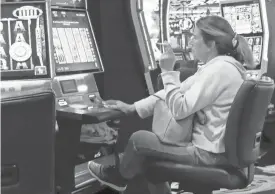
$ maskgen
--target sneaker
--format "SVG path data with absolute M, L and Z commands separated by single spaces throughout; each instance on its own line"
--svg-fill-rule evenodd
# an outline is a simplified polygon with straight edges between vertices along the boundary
M 93 161 L 91 161 L 88 163 L 88 167 L 89 171 L 94 178 L 95 178 L 101 183 L 110 187 L 115 190 L 120 192 L 125 191 L 127 186 L 126 183 L 126 182 L 120 174 L 118 170 L 114 165 L 112 166 L 107 166 L 100 164 L 97 163 Z

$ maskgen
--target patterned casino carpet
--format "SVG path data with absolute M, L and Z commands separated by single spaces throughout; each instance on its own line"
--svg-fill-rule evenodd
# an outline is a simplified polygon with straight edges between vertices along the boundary
M 247 188 L 239 190 L 230 190 L 222 189 L 218 191 L 214 192 L 214 194 L 275 194 L 275 165 L 271 165 L 273 166 L 259 167 L 257 167 L 256 170 L 256 174 L 254 178 L 254 180 Z M 184 192 L 180 194 L 189 194 L 186 192 Z M 173 184 L 172 187 L 173 189 Z M 175 193 L 177 192 L 172 192 Z

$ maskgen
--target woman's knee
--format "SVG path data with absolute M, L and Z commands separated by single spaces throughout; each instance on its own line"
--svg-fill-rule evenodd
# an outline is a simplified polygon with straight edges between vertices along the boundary
M 145 142 L 149 140 L 155 139 L 156 137 L 157 136 L 153 133 L 149 131 L 141 130 L 138 131 L 134 133 L 130 136 L 130 140 L 136 142 Z
M 154 133 L 153 133 L 149 131 L 141 130 L 132 134 L 129 140 L 129 143 L 133 145 L 136 149 L 143 148 L 147 149 L 145 148 L 151 149 L 159 145 L 160 143 L 157 137 Z

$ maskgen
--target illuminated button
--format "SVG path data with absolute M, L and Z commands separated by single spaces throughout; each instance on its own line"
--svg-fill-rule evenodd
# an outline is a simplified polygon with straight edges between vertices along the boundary
M 77 88 L 79 92 L 86 92 L 88 89 L 87 85 L 79 85 Z
M 59 101 L 58 99 L 58 104 L 61 106 L 65 106 L 69 104 L 64 100 L 66 99 L 60 99 Z
M 65 102 L 58 102 L 60 106 L 66 106 L 67 104 L 66 100 Z
M 94 109 L 96 107 L 92 106 L 90 106 L 89 105 L 88 110 Z
M 100 151 L 98 153 L 94 155 L 94 158 L 97 158 L 101 156 L 102 155 Z
M 95 94 L 91 94 L 88 96 L 91 100 L 92 99 L 96 98 L 96 95 Z
M 257 74 L 253 74 L 251 77 L 254 79 L 258 78 L 257 77 Z

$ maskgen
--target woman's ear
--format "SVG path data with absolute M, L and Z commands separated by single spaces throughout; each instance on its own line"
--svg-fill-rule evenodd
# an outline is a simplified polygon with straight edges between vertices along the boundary
M 211 50 L 216 48 L 216 42 L 214 40 L 210 40 L 212 41 L 209 41 L 209 46 L 211 49 Z
M 207 45 L 208 49 L 208 51 L 211 51 L 216 50 L 216 42 L 213 40 L 209 41 L 208 41 Z

